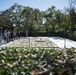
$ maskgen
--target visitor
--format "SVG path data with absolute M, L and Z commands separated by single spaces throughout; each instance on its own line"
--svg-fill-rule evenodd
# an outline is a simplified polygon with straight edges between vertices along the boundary
M 8 41 L 6 42 L 10 42 L 10 30 L 8 30 L 7 35 L 7 39 Z
M 10 33 L 10 41 L 13 41 L 13 30 L 11 30 Z
M 28 30 L 26 30 L 26 37 L 28 37 Z
M 7 43 L 8 41 L 8 34 L 6 29 L 4 32 L 4 42 Z
M 15 40 L 16 39 L 16 35 L 17 33 L 14 29 L 13 34 L 13 40 Z
M 4 40 L 4 36 L 3 31 L 1 31 L 1 35 L 2 41 Z

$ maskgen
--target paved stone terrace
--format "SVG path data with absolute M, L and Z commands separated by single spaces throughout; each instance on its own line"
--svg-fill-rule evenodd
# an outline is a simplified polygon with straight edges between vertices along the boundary
M 27 37 L 23 38 L 7 43 L 8 44 L 1 45 L 1 47 L 47 47 L 45 48 L 50 47 L 48 48 L 53 47 L 58 47 L 55 43 L 48 39 L 50 38 L 46 37 L 28 37 L 26 38 Z

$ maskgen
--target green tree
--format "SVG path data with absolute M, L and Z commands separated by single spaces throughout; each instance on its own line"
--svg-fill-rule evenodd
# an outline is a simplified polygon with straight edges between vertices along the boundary
M 48 33 L 48 31 L 55 32 L 55 24 L 56 26 L 55 21 L 55 17 L 56 11 L 55 6 L 50 7 L 52 8 L 48 8 L 48 11 L 47 9 L 45 17 L 47 20 L 46 24 L 45 22 L 46 26 L 47 27 L 45 27 L 47 31 Z
M 19 5 L 16 3 L 8 9 L 10 12 L 10 20 L 13 25 L 13 26 L 17 31 L 22 30 L 22 26 L 24 25 L 22 25 L 23 19 L 22 12 L 24 8 L 23 6 Z
M 74 31 L 76 28 L 76 11 L 74 7 L 69 10 L 69 14 L 70 16 L 69 17 L 70 19 L 71 31 Z
M 7 10 L 6 10 L 1 13 L 3 14 L 0 14 L 0 26 L 4 28 L 2 29 L 8 29 L 13 28 L 12 25 L 12 23 L 10 21 L 10 17 L 9 16 L 10 12 Z

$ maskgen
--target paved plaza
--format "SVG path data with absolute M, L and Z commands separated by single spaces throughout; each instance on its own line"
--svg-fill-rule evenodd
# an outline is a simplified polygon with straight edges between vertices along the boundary
M 17 40 L 13 41 L 3 45 L 0 46 L 2 47 L 59 47 L 52 41 L 48 39 L 50 38 L 46 37 L 26 37 L 28 38 L 24 37 L 26 38 L 21 38 Z
M 64 38 L 60 37 L 23 37 L 17 40 L 12 41 L 6 44 L 3 43 L 5 42 L 0 43 L 0 47 L 39 47 L 42 48 L 40 47 L 46 48 L 46 47 L 50 48 L 51 47 L 55 47 L 64 48 Z M 65 40 L 66 44 L 65 42 L 66 46 L 66 48 L 73 48 L 71 47 L 76 48 L 76 41 L 71 40 L 67 39 Z

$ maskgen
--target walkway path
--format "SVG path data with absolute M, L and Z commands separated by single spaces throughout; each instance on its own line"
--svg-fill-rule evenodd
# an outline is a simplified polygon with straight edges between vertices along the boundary
M 76 41 L 71 40 L 59 37 L 50 37 L 49 39 L 55 43 L 58 47 L 63 48 L 64 48 L 64 44 L 66 47 L 67 48 L 73 48 L 71 47 L 76 48 Z
M 6 43 L 8 44 L 1 45 L 1 47 L 58 47 L 55 43 L 48 39 L 50 38 L 46 37 L 26 37 L 28 38 L 23 38 L 16 40 L 12 42 Z
M 73 41 L 68 39 L 64 40 L 66 39 L 59 37 L 26 37 L 28 38 L 23 38 L 16 40 L 12 42 L 7 43 L 7 44 L 2 43 L 1 42 L 0 47 L 55 47 L 64 48 L 64 42 L 66 46 L 66 48 L 71 48 L 72 47 L 76 48 L 76 41 Z M 3 44 L 3 45 L 2 46 L 2 44 Z

